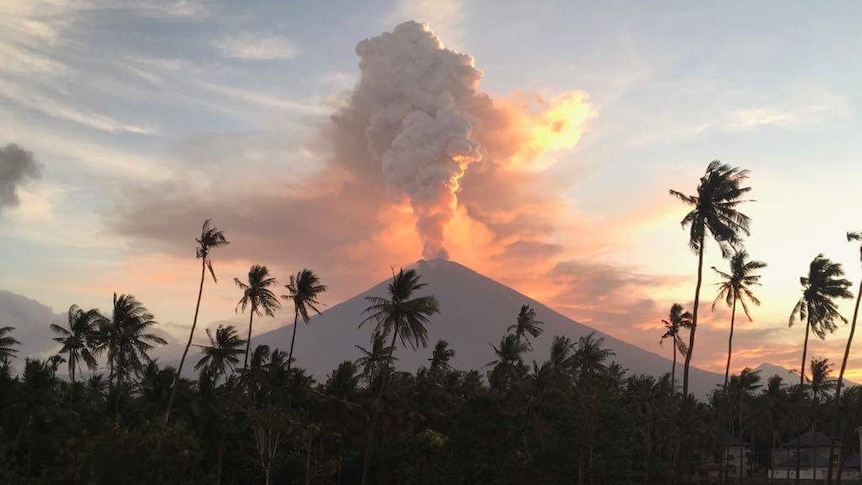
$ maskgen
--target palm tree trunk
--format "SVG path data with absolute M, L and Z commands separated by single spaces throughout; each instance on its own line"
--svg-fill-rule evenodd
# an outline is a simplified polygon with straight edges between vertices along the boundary
M 806 330 L 804 342 L 802 360 L 800 370 L 800 387 L 804 384 L 807 353 L 807 346 L 809 341 L 809 337 L 811 325 L 811 317 L 809 312 L 806 322 Z
M 243 369 L 247 369 L 250 348 L 250 344 L 252 332 L 253 318 L 255 310 L 254 305 L 250 312 L 249 326 L 247 342 L 245 356 Z
M 297 328 L 298 318 L 299 311 L 295 308 L 295 316 L 294 320 L 291 344 L 289 352 L 289 356 L 287 364 L 287 370 L 289 371 L 291 367 L 292 359 Z
M 199 289 L 192 327 L 190 333 L 189 338 L 184 350 L 171 387 L 171 392 L 168 405 L 163 424 L 163 430 L 169 420 L 176 392 L 177 384 L 182 372 L 183 366 L 189 350 L 192 343 L 198 317 L 203 287 L 205 279 L 206 261 L 205 256 L 202 260 L 202 265 Z
M 372 416 L 371 420 L 363 463 L 362 485 L 368 485 L 370 476 L 371 453 L 374 439 L 375 430 L 384 393 L 386 382 L 390 368 L 389 363 L 392 357 L 398 333 L 398 328 L 396 327 L 393 333 L 392 343 L 390 347 L 389 355 L 385 372 L 381 375 L 381 383 L 380 388 L 373 404 Z
M 860 288 L 858 291 L 856 303 L 850 331 L 848 338 L 836 387 L 834 402 L 832 433 L 833 438 L 839 430 L 839 400 L 843 385 L 844 376 L 855 331 L 860 305 L 860 300 L 862 300 L 862 282 L 860 282 Z M 830 442 L 829 459 L 829 468 L 827 476 L 827 484 L 831 485 L 833 468 L 832 463 L 832 455 L 834 452 L 834 439 Z
M 702 275 L 704 252 L 704 239 L 705 231 L 700 234 L 697 279 L 693 308 L 692 325 L 690 330 L 688 351 L 686 355 L 684 370 L 683 395 L 688 396 L 689 372 L 691 359 L 693 354 L 698 317 L 699 300 L 702 283 Z
M 800 390 L 801 392 L 801 387 L 804 383 L 805 371 L 805 365 L 807 354 L 807 347 L 809 338 L 811 323 L 811 315 L 809 311 L 806 321 L 806 330 L 803 349 L 803 353 L 800 371 Z M 796 472 L 795 483 L 800 484 L 800 460 L 801 444 L 799 438 L 802 433 L 797 434 L 796 447 L 796 464 L 795 462 Z
M 676 342 L 674 339 L 673 346 L 673 352 L 672 369 L 671 376 L 672 386 L 672 390 L 671 395 L 675 394 L 675 370 L 677 363 L 677 351 Z
M 69 401 L 71 405 L 73 402 L 73 396 L 75 385 L 75 367 L 72 363 L 75 361 L 73 360 L 71 352 L 69 356 L 70 364 L 70 382 Z
M 728 383 L 732 352 L 732 341 L 734 332 L 735 318 L 735 312 L 737 300 L 735 295 L 733 299 L 732 312 L 731 323 L 729 335 L 728 340 L 728 352 L 726 368 L 725 376 L 724 381 L 724 388 L 726 389 Z

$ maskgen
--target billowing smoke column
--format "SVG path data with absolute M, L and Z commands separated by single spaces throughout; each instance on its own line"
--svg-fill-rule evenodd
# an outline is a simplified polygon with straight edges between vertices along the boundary
M 455 211 L 460 180 L 469 164 L 481 160 L 480 145 L 471 136 L 474 120 L 463 106 L 474 98 L 482 73 L 474 67 L 472 58 L 445 48 L 427 26 L 411 21 L 399 25 L 391 32 L 360 42 L 356 49 L 360 62 L 361 77 L 347 107 L 335 117 L 336 122 L 364 122 L 368 148 L 373 157 L 381 162 L 383 174 L 390 189 L 407 196 L 417 220 L 417 229 L 423 241 L 423 258 L 449 258 L 444 245 L 444 232 Z

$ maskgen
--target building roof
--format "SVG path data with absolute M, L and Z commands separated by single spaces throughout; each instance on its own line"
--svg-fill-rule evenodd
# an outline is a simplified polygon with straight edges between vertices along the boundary
M 829 460 L 824 456 L 818 456 L 810 450 L 801 449 L 799 456 L 799 467 L 804 468 L 816 467 L 820 468 L 829 466 Z M 783 461 L 779 462 L 774 465 L 775 468 L 796 468 L 796 455 L 794 454 Z
M 827 435 L 817 432 L 806 432 L 782 445 L 785 448 L 795 448 L 798 440 L 800 447 L 818 447 L 829 446 L 831 442 L 831 438 Z

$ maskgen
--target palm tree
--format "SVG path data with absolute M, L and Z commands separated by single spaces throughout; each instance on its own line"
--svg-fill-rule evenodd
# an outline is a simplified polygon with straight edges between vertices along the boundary
M 0 362 L 6 363 L 14 357 L 18 350 L 13 347 L 21 343 L 9 334 L 16 328 L 9 326 L 4 327 L 0 327 Z
M 760 275 L 754 272 L 767 266 L 765 262 L 757 261 L 749 261 L 747 251 L 741 249 L 730 258 L 730 273 L 726 273 L 714 267 L 711 268 L 725 281 L 718 283 L 719 290 L 711 308 L 714 310 L 716 305 L 720 300 L 724 300 L 731 309 L 731 323 L 728 341 L 728 353 L 724 383 L 724 387 L 727 387 L 732 354 L 732 342 L 734 331 L 735 317 L 737 302 L 741 304 L 746 317 L 751 321 L 751 317 L 748 302 L 760 306 L 760 300 L 753 295 L 750 286 L 759 285 Z
M 850 329 L 836 386 L 835 391 L 834 407 L 833 436 L 838 430 L 838 405 L 844 381 L 844 377 L 851 347 L 854 336 L 859 313 L 860 303 L 862 299 L 862 282 L 860 282 L 860 287 L 857 291 L 857 297 Z M 847 238 L 848 242 L 855 242 L 862 241 L 862 230 L 855 232 L 847 232 Z M 827 482 L 831 484 L 832 476 L 831 461 L 828 475 Z M 862 261 L 862 245 L 860 245 L 860 261 Z
M 857 291 L 857 297 L 853 317 L 851 322 L 851 326 L 840 370 L 836 387 L 836 403 L 840 395 L 843 384 L 844 376 L 854 335 L 859 313 L 860 303 L 862 299 L 862 282 L 860 282 L 860 287 Z M 847 232 L 847 238 L 848 242 L 862 242 L 862 231 L 857 232 Z M 860 245 L 860 261 L 862 261 L 862 245 Z
M 376 323 L 375 332 L 386 338 L 391 332 L 392 336 L 388 357 L 391 357 L 399 337 L 403 346 L 409 344 L 415 350 L 419 345 L 427 347 L 427 327 L 430 323 L 430 317 L 439 312 L 439 306 L 435 296 L 424 296 L 414 297 L 415 293 L 427 285 L 420 282 L 420 277 L 414 268 L 406 271 L 402 269 L 394 276 L 388 287 L 389 299 L 372 296 L 365 297 L 369 305 L 363 312 L 367 316 L 359 325 L 372 321 Z M 384 394 L 387 372 L 384 370 L 372 413 L 363 466 L 362 484 L 367 485 L 369 478 L 371 451 L 380 405 Z
M 543 322 L 536 320 L 536 312 L 528 305 L 522 305 L 515 324 L 512 325 L 506 330 L 510 332 L 514 330 L 518 341 L 525 340 L 526 345 L 530 348 L 532 347 L 526 335 L 528 334 L 535 338 L 539 336 L 543 331 L 542 327 Z
M 667 320 L 662 320 L 666 330 L 659 342 L 661 346 L 664 339 L 669 338 L 673 339 L 673 353 L 671 377 L 671 383 L 672 389 L 675 389 L 675 371 L 677 359 L 677 350 L 685 357 L 689 349 L 680 335 L 680 330 L 684 328 L 691 328 L 692 324 L 692 316 L 690 312 L 684 310 L 682 305 L 678 303 L 674 303 L 671 308 Z
M 60 336 L 54 338 L 55 342 L 59 343 L 63 346 L 58 352 L 67 354 L 67 359 L 69 370 L 70 382 L 74 388 L 76 371 L 81 368 L 82 360 L 90 370 L 96 369 L 97 363 L 91 344 L 94 340 L 100 316 L 95 310 L 85 311 L 76 305 L 72 305 L 68 311 L 68 328 L 55 324 L 50 325 L 51 330 Z
M 692 324 L 689 336 L 688 351 L 685 356 L 683 384 L 683 393 L 687 395 L 691 359 L 693 355 L 702 281 L 704 246 L 707 233 L 718 243 L 723 256 L 729 255 L 731 250 L 739 245 L 743 234 L 750 235 L 749 227 L 750 219 L 736 209 L 742 201 L 741 196 L 750 191 L 750 187 L 739 186 L 748 177 L 749 172 L 714 160 L 708 166 L 697 189 L 697 195 L 686 195 L 671 189 L 670 194 L 693 208 L 680 222 L 683 227 L 690 226 L 689 247 L 698 254 L 697 280 L 692 315 Z
M 493 346 L 496 359 L 486 365 L 493 367 L 488 376 L 489 385 L 494 389 L 499 389 L 503 391 L 508 390 L 516 379 L 524 374 L 526 370 L 522 357 L 522 354 L 529 350 L 528 344 L 520 340 L 516 334 L 508 334 L 502 338 L 499 347 Z
M 837 305 L 834 300 L 838 298 L 849 298 L 853 296 L 847 289 L 852 285 L 848 280 L 841 278 L 844 274 L 841 264 L 832 262 L 820 253 L 810 264 L 808 276 L 801 277 L 800 282 L 802 286 L 803 295 L 795 306 L 789 320 L 789 326 L 793 326 L 797 319 L 806 321 L 806 328 L 800 372 L 800 385 L 804 384 L 805 376 L 805 367 L 809 336 L 812 331 L 821 339 L 825 339 L 826 332 L 831 333 L 837 328 L 836 319 L 846 323 L 846 319 L 838 312 Z
M 318 308 L 319 303 L 318 296 L 322 293 L 326 291 L 327 287 L 320 283 L 319 277 L 311 270 L 304 269 L 295 275 L 291 275 L 289 284 L 285 285 L 289 292 L 288 294 L 281 297 L 292 302 L 295 310 L 292 338 L 287 365 L 288 370 L 290 369 L 295 341 L 298 319 L 302 318 L 303 323 L 308 324 L 310 319 L 309 310 L 319 314 L 320 310 Z
M 372 345 L 370 350 L 358 345 L 354 346 L 364 355 L 355 361 L 357 365 L 361 370 L 360 375 L 366 382 L 369 387 L 381 375 L 384 369 L 391 365 L 393 361 L 398 359 L 391 357 L 392 352 L 390 348 L 386 346 L 386 337 L 377 332 L 374 332 L 371 341 Z
M 196 239 L 197 244 L 196 253 L 196 258 L 201 259 L 201 274 L 198 294 L 192 326 L 190 332 L 189 338 L 185 347 L 171 387 L 171 392 L 166 413 L 165 412 L 164 426 L 169 420 L 175 396 L 177 384 L 181 374 L 189 349 L 192 344 L 198 318 L 202 294 L 206 271 L 208 269 L 214 282 L 217 283 L 217 278 L 214 272 L 210 255 L 210 251 L 217 247 L 229 244 L 225 237 L 224 233 L 211 224 L 211 219 L 206 219 L 203 224 L 200 237 Z
M 269 316 L 274 318 L 274 312 L 280 305 L 279 301 L 269 288 L 277 283 L 277 279 L 270 277 L 267 267 L 255 264 L 250 269 L 248 275 L 248 283 L 241 282 L 238 278 L 234 278 L 235 284 L 244 292 L 236 307 L 237 311 L 244 311 L 250 304 L 250 312 L 248 336 L 246 343 L 245 357 L 243 368 L 247 369 L 254 314 L 260 316 L 262 312 Z
M 157 345 L 164 345 L 168 343 L 162 338 L 149 332 L 157 323 L 151 313 L 131 294 L 123 294 L 119 295 L 115 293 L 113 299 L 113 310 L 111 319 L 99 318 L 99 332 L 96 341 L 96 349 L 107 352 L 107 357 L 111 373 L 109 377 L 114 379 L 114 390 L 120 390 L 125 377 L 132 372 L 138 373 L 144 368 L 144 363 L 152 360 L 147 353 Z
M 214 338 L 209 329 L 205 331 L 210 342 L 210 346 L 200 346 L 202 357 L 195 366 L 195 370 L 202 370 L 216 382 L 220 376 L 228 375 L 228 371 L 234 371 L 239 361 L 239 356 L 244 352 L 242 348 L 246 341 L 241 339 L 234 325 L 225 326 L 219 325 Z
M 728 384 L 723 388 L 730 403 L 731 420 L 736 417 L 740 441 L 742 442 L 744 429 L 743 424 L 743 418 L 744 414 L 750 414 L 751 400 L 753 391 L 761 387 L 759 383 L 761 379 L 758 371 L 753 371 L 748 368 L 744 368 L 739 375 L 733 375 Z M 743 472 L 743 461 L 744 455 L 741 443 L 738 458 L 739 456 L 738 477 L 738 483 L 741 483 Z
M 449 348 L 449 343 L 445 340 L 438 340 L 432 353 L 432 356 L 429 360 L 430 364 L 429 371 L 432 375 L 437 375 L 438 373 L 447 371 L 451 369 L 450 362 L 452 358 L 456 354 L 454 350 Z

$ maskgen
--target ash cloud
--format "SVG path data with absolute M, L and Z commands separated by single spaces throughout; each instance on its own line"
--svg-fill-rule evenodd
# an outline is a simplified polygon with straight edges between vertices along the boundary
M 416 227 L 423 243 L 422 256 L 426 258 L 448 257 L 444 233 L 457 205 L 458 183 L 469 165 L 481 159 L 480 145 L 471 135 L 475 119 L 465 108 L 475 96 L 482 73 L 474 67 L 472 58 L 444 48 L 439 40 L 426 25 L 410 21 L 400 24 L 391 32 L 360 42 L 355 49 L 360 61 L 360 79 L 346 107 L 332 118 L 337 125 L 354 133 L 364 132 L 369 154 L 380 163 L 387 187 L 398 195 L 406 195 L 416 217 Z
M 25 150 L 16 144 L 9 144 L 0 149 L 0 216 L 5 208 L 17 207 L 20 203 L 18 188 L 31 180 L 38 179 L 41 175 L 41 167 L 34 159 L 32 152 Z

